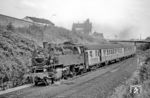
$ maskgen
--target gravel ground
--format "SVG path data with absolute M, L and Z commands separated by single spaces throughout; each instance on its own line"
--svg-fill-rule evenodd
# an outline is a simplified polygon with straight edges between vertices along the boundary
M 126 63 L 121 65 L 119 68 L 115 69 L 112 70 L 108 72 L 102 76 L 96 78 L 91 81 L 88 82 L 83 85 L 79 86 L 76 87 L 70 90 L 69 91 L 59 95 L 54 98 L 60 98 L 58 97 L 65 98 L 106 98 L 111 94 L 115 87 L 116 87 L 121 84 L 125 82 L 126 79 L 130 77 L 132 73 L 136 70 L 136 61 L 135 59 L 133 63 L 133 61 L 127 62 Z
M 81 77 L 70 79 L 66 81 L 61 81 L 60 84 L 56 84 L 51 86 L 45 86 L 28 88 L 15 92 L 4 95 L 3 98 L 107 98 L 108 95 L 112 94 L 114 88 L 123 83 L 124 83 L 127 78 L 129 78 L 136 69 L 137 65 L 136 58 L 131 58 L 129 59 L 119 63 L 110 65 L 104 68 L 102 68 L 87 74 Z M 0 98 L 2 97 L 1 95 Z

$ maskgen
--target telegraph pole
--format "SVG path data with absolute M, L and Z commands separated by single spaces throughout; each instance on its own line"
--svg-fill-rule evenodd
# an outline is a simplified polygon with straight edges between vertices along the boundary
M 140 40 L 142 40 L 142 34 L 140 34 Z

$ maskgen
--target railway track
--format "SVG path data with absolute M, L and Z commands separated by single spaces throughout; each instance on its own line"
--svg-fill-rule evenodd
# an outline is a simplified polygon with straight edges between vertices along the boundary
M 130 68 L 129 69 L 126 69 L 127 66 L 129 67 L 131 67 L 132 64 L 131 61 L 136 61 L 132 58 L 130 60 L 125 60 L 125 61 L 123 61 L 123 62 L 119 63 L 117 65 L 115 65 L 115 67 L 112 68 L 112 70 L 105 72 L 105 73 L 101 74 L 101 76 L 97 76 L 93 78 L 88 80 L 88 81 L 85 81 L 76 86 L 74 88 L 71 88 L 67 90 L 62 92 L 60 94 L 56 94 L 57 95 L 51 96 L 51 98 L 106 98 L 106 97 L 104 97 L 104 96 L 107 96 L 107 95 L 104 95 L 103 97 L 101 96 L 101 97 L 87 97 L 87 95 L 86 94 L 89 94 L 90 95 L 89 93 L 92 92 L 88 90 L 92 88 L 92 90 L 96 90 L 97 89 L 98 91 L 100 91 L 101 94 L 102 94 L 101 90 L 106 89 L 106 91 L 104 91 L 104 93 L 108 93 L 109 90 L 111 91 L 113 88 L 120 84 L 120 83 L 123 83 L 123 82 L 120 82 L 120 79 L 122 81 L 126 79 L 131 76 L 130 75 L 132 72 L 128 73 L 128 71 L 127 70 L 133 70 L 133 68 L 130 69 Z M 110 79 L 111 81 L 108 81 L 107 77 L 110 77 L 110 75 L 115 73 L 116 74 L 117 72 L 122 72 L 120 70 L 124 70 L 124 72 L 123 73 L 120 73 L 120 75 L 117 75 L 117 76 L 121 76 L 121 75 L 125 77 L 122 77 L 122 78 L 118 77 L 119 79 L 118 80 L 116 80 L 112 78 L 112 79 Z M 101 83 L 102 86 L 100 86 L 98 85 L 98 86 L 95 85 L 99 84 L 98 81 L 101 82 L 103 80 L 103 83 Z M 120 65 L 124 64 L 127 65 L 127 66 L 120 66 Z M 111 85 L 112 80 L 115 81 L 112 83 L 113 84 L 113 86 Z M 81 92 L 85 92 L 81 94 Z M 134 68 L 134 70 L 137 68 Z M 124 73 L 127 73 L 127 74 L 124 74 Z M 85 95 L 83 94 L 86 93 Z M 113 77 L 115 76 L 113 75 Z M 116 82 L 115 84 L 114 82 Z M 109 85 L 108 87 L 107 85 Z M 78 96 L 79 93 L 79 96 Z M 105 81 L 105 80 L 107 80 Z M 97 81 L 95 82 L 95 81 Z M 98 87 L 100 87 L 98 88 Z M 100 90 L 100 89 L 102 89 Z M 109 92 L 109 93 L 111 93 Z M 92 93 L 91 94 L 92 95 Z M 135 66 L 135 65 L 134 65 Z M 119 66 L 120 66 L 120 67 Z M 125 69 L 125 70 L 124 69 Z M 103 79 L 104 79 L 104 80 Z M 93 82 L 94 81 L 94 82 Z M 106 82 L 106 83 L 105 83 Z M 103 85 L 102 85 L 103 84 Z M 93 87 L 94 86 L 94 87 Z M 99 95 L 99 94 L 98 95 Z
M 110 63 L 109 64 L 102 67 L 99 67 L 94 70 L 89 71 L 84 73 L 80 75 L 75 76 L 71 78 L 68 79 L 73 80 L 86 75 L 91 74 L 89 73 L 93 72 L 97 70 L 104 69 L 108 67 L 113 67 L 114 64 L 118 64 L 118 66 L 115 66 L 114 69 L 118 67 L 119 65 L 124 63 L 130 59 L 132 59 L 132 57 L 130 58 L 128 58 L 121 61 Z
M 109 66 L 105 66 L 89 72 L 85 73 L 81 75 L 76 76 L 72 78 L 70 78 L 67 80 L 64 81 L 66 82 L 62 82 L 60 83 L 62 84 L 56 86 L 54 85 L 43 87 L 43 86 L 38 87 L 34 87 L 28 88 L 14 92 L 7 94 L 5 95 L 7 96 L 9 96 L 5 98 L 16 98 L 17 95 L 18 98 L 22 98 L 22 96 L 26 96 L 28 94 L 32 96 L 32 94 L 35 96 L 35 94 L 39 94 L 38 92 L 42 89 L 44 90 L 40 91 L 44 94 L 45 91 L 46 93 L 49 89 L 51 91 L 49 92 L 51 92 L 50 96 L 52 96 L 49 98 L 54 97 L 55 97 L 59 94 L 65 93 L 66 92 L 77 86 L 78 87 L 79 87 L 85 84 L 95 80 L 95 79 L 99 77 L 100 74 L 102 76 L 100 77 L 105 77 L 109 74 L 107 73 L 112 73 L 117 71 L 119 70 L 118 67 L 124 64 L 129 65 L 134 58 L 128 58 L 130 59 L 123 60 L 123 61 L 108 65 Z M 31 97 L 27 96 L 29 97 L 24 97 L 27 98 L 35 98 L 35 97 Z M 9 97 L 11 95 L 13 95 L 16 97 Z M 94 74 L 97 73 L 99 74 Z M 50 89 L 54 89 L 52 90 L 51 90 Z M 58 88 L 56 87 L 58 86 Z M 59 88 L 59 90 L 57 89 Z M 38 98 L 40 98 L 39 96 Z M 82 79 L 83 78 L 85 79 Z M 72 82 L 73 81 L 75 82 Z

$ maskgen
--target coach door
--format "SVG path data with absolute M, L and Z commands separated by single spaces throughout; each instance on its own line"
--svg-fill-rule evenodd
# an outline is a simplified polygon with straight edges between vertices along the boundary
M 88 59 L 88 53 L 89 52 L 85 51 L 84 58 L 85 66 L 86 64 L 86 69 L 88 69 L 88 64 L 89 66 Z
M 99 53 L 100 63 L 102 60 L 101 49 L 100 51 L 99 49 Z

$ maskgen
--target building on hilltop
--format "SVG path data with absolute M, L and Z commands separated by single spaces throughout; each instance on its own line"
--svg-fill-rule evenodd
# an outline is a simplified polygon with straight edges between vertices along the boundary
M 53 25 L 55 24 L 50 21 L 46 19 L 37 18 L 33 17 L 30 17 L 26 16 L 25 18 L 21 19 L 20 19 L 13 17 L 5 15 L 0 14 L 0 25 L 5 26 L 6 26 L 10 23 L 13 23 L 11 24 L 15 27 L 27 27 L 31 25 L 44 26 L 55 26 Z
M 20 19 L 13 17 L 1 14 L 0 15 L 0 25 L 2 26 L 6 26 L 11 23 L 13 23 L 11 24 L 15 27 L 27 27 L 31 25 L 34 25 L 32 24 L 34 23 L 30 22 Z
M 38 24 L 46 26 L 55 26 L 53 25 L 55 24 L 50 21 L 46 19 L 39 18 L 26 16 L 26 17 L 23 18 L 23 20 L 24 20 Z
M 73 33 L 74 32 L 81 33 L 89 35 L 92 31 L 92 24 L 89 20 L 88 18 L 85 22 L 81 23 L 73 23 L 72 28 Z

